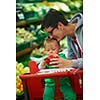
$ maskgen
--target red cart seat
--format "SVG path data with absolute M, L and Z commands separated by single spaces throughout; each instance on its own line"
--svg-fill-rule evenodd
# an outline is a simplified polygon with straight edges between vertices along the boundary
M 26 77 L 25 79 L 25 75 L 21 75 L 20 78 L 22 79 L 24 87 L 25 95 L 25 96 L 29 96 L 25 98 L 27 98 L 27 100 L 42 100 L 44 89 L 44 79 L 40 78 L 34 78 L 36 79 Z M 83 100 L 83 95 L 82 97 L 83 93 L 83 85 L 82 87 L 83 83 L 82 85 L 83 77 L 83 71 L 81 74 L 77 74 L 77 73 L 74 75 L 72 75 L 72 74 L 68 76 L 70 78 L 72 85 L 72 87 L 75 92 L 77 96 L 77 100 Z M 35 61 L 31 61 L 29 62 L 30 72 L 30 76 L 35 73 L 39 71 L 39 70 Z M 56 87 L 55 100 L 57 100 L 61 98 L 63 98 L 63 96 L 61 92 L 60 92 L 58 79 L 60 78 L 55 78 L 56 82 Z M 73 73 L 73 69 L 72 71 L 69 73 Z

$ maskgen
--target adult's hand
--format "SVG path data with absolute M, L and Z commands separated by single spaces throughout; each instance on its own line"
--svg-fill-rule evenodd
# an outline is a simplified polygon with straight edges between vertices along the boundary
M 68 60 L 60 58 L 53 58 L 51 59 L 50 60 L 50 66 L 51 64 L 53 68 L 54 67 L 65 68 L 71 68 L 72 66 L 72 61 L 70 60 Z

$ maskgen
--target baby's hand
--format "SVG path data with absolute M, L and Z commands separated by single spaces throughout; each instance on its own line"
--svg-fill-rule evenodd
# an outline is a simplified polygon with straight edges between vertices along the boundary
M 42 68 L 45 68 L 46 63 L 44 59 L 42 62 L 41 60 L 41 64 Z

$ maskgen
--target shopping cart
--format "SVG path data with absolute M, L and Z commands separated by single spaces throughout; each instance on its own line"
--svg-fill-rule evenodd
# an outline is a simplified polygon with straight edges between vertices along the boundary
M 25 73 L 27 74 L 20 75 L 20 77 L 23 83 L 24 88 L 24 92 L 25 100 L 43 100 L 42 97 L 43 97 L 44 87 L 44 79 L 47 78 L 54 78 L 56 82 L 56 87 L 55 100 L 63 100 L 63 96 L 61 92 L 60 93 L 58 78 L 59 80 L 59 77 L 65 76 L 69 77 L 69 78 L 71 81 L 72 87 L 75 92 L 77 96 L 77 100 L 83 100 L 83 83 L 82 85 L 83 81 L 82 83 L 83 79 L 83 70 L 72 69 L 68 70 L 64 70 L 60 72 L 59 69 L 57 73 L 57 68 L 55 73 L 54 70 L 48 73 L 47 69 L 45 73 L 40 72 L 40 70 L 39 70 L 35 61 L 30 61 L 29 64 L 30 69 L 30 73 Z

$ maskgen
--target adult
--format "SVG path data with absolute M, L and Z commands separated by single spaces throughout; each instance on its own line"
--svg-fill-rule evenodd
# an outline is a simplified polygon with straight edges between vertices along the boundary
M 58 40 L 59 41 L 60 41 L 65 37 L 67 37 L 67 42 L 66 40 L 68 47 L 68 52 L 67 59 L 57 58 L 52 59 L 51 64 L 53 64 L 54 67 L 64 67 L 69 68 L 74 67 L 79 68 L 83 68 L 83 17 L 81 13 L 79 13 L 75 14 L 73 18 L 68 22 L 65 18 L 62 13 L 54 9 L 51 9 L 44 17 L 42 22 L 41 29 L 42 29 L 47 32 L 50 38 L 54 38 Z

